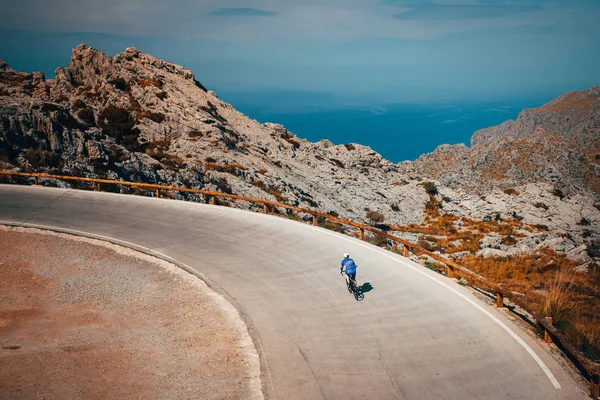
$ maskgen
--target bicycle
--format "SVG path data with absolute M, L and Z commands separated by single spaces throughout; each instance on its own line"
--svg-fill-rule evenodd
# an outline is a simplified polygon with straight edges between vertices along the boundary
M 354 280 L 349 277 L 347 277 L 346 281 L 348 290 L 354 297 L 357 301 L 360 301 L 364 299 L 364 294 L 361 292 L 360 287 L 355 284 Z M 342 271 L 339 272 L 343 276 L 347 275 Z

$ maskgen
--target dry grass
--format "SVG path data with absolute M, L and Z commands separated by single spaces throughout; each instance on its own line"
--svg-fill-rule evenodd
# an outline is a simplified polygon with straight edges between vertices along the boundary
M 236 163 L 226 164 L 223 165 L 212 162 L 207 162 L 203 164 L 206 170 L 214 170 L 220 172 L 225 172 L 237 176 L 239 176 L 240 171 L 245 171 L 248 169 L 244 166 Z
M 256 180 L 251 182 L 253 185 L 267 193 L 268 193 L 274 196 L 278 202 L 283 203 L 287 202 L 287 198 L 282 194 L 280 190 L 273 186 L 265 184 L 264 182 L 259 180 Z
M 542 249 L 532 254 L 509 257 L 499 257 L 487 258 L 471 255 L 463 257 L 457 262 L 499 284 L 507 290 L 524 294 L 527 302 L 542 315 L 552 317 L 554 325 L 566 336 L 567 340 L 589 357 L 600 360 L 600 267 L 592 266 L 588 272 L 577 272 L 573 269 L 581 262 L 569 259 L 564 255 L 549 249 Z

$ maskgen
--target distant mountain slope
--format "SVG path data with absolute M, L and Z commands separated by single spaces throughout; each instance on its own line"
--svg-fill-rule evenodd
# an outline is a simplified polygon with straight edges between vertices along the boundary
M 336 146 L 326 140 L 314 143 L 298 138 L 280 125 L 259 123 L 245 116 L 204 88 L 187 69 L 155 58 L 131 48 L 113 57 L 81 44 L 74 50 L 69 66 L 56 69 L 56 79 L 46 81 L 41 73 L 28 74 L 14 71 L 4 63 L 0 64 L 0 149 L 5 165 L 119 179 L 159 183 L 233 192 L 250 196 L 285 201 L 298 206 L 314 208 L 365 221 L 366 208 L 385 213 L 388 221 L 400 223 L 420 221 L 427 196 L 417 180 L 412 181 L 396 171 L 395 166 L 368 147 L 355 144 Z M 392 211 L 391 204 L 403 203 L 404 213 Z M 403 187 L 394 184 L 403 181 Z
M 523 110 L 516 121 L 509 120 L 497 126 L 476 131 L 471 140 L 471 149 L 464 146 L 441 146 L 432 153 L 424 155 L 414 162 L 405 164 L 404 171 L 431 176 L 453 187 L 463 186 L 478 192 L 486 191 L 496 187 L 505 188 L 528 183 L 547 182 L 566 192 L 600 194 L 600 86 L 581 92 L 572 92 L 564 94 L 540 108 Z
M 279 124 L 262 124 L 238 112 L 199 83 L 190 70 L 129 48 L 113 57 L 82 44 L 75 49 L 67 68 L 57 68 L 55 80 L 46 80 L 42 74 L 17 72 L 0 60 L 0 168 L 107 178 L 206 189 L 280 201 L 390 228 L 413 223 L 430 223 L 433 214 L 451 215 L 464 230 L 476 221 L 504 221 L 520 227 L 516 235 L 512 229 L 500 232 L 485 230 L 477 234 L 478 239 L 466 247 L 467 235 L 453 241 L 454 248 L 481 254 L 508 255 L 548 247 L 588 263 L 600 250 L 600 208 L 598 201 L 598 163 L 593 153 L 598 131 L 598 91 L 596 87 L 584 95 L 568 94 L 537 110 L 525 110 L 511 129 L 510 123 L 476 133 L 472 147 L 445 145 L 411 163 L 392 164 L 368 147 L 353 143 L 337 146 L 326 140 L 313 143 L 295 136 Z M 405 237 L 415 242 L 431 236 L 413 228 Z M 187 194 L 169 194 L 177 198 Z M 251 209 L 252 204 L 239 204 Z

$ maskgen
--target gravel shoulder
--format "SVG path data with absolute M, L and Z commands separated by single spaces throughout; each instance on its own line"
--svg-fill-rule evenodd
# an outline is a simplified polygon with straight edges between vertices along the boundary
M 29 398 L 67 398 L 262 399 L 258 356 L 244 324 L 234 307 L 207 287 L 203 281 L 167 262 L 122 247 L 96 240 L 32 229 L 0 227 L 0 398 L 20 399 Z

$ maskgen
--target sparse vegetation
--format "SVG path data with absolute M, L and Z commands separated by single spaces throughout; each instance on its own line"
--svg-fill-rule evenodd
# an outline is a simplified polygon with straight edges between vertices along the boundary
M 203 133 L 198 130 L 194 129 L 188 133 L 188 136 L 191 138 L 195 138 L 202 137 L 203 135 Z
M 392 204 L 391 207 L 392 210 L 396 212 L 400 211 L 400 209 L 398 205 L 396 204 Z
M 533 205 L 537 208 L 538 208 L 542 209 L 546 211 L 550 208 L 547 205 L 541 202 L 537 202 Z
M 98 119 L 98 124 L 104 134 L 111 137 L 115 138 L 116 143 L 124 146 L 130 151 L 143 151 L 144 147 L 137 141 L 140 134 L 139 129 L 135 127 L 135 120 L 127 109 L 117 107 L 111 105 L 100 112 Z
M 164 122 L 166 118 L 165 114 L 159 112 L 143 111 L 145 112 L 138 113 L 138 119 L 142 119 L 144 118 L 149 119 L 154 122 L 156 123 L 160 123 Z
M 343 163 L 339 160 L 334 158 L 329 159 L 338 167 L 344 169 L 345 167 Z
M 553 317 L 554 325 L 563 332 L 568 340 L 587 356 L 600 361 L 600 268 L 592 264 L 587 272 L 575 272 L 574 268 L 581 262 L 568 259 L 565 254 L 555 252 L 549 249 L 542 249 L 530 254 L 517 256 L 485 258 L 471 255 L 463 257 L 459 260 L 460 264 L 503 286 L 507 290 L 522 293 L 527 296 L 527 302 L 542 315 Z
M 519 195 L 519 192 L 517 191 L 513 188 L 506 188 L 508 189 L 504 189 L 503 192 L 508 195 Z
M 44 112 L 54 112 L 59 110 L 60 108 L 60 106 L 56 104 L 50 103 L 43 103 L 40 108 L 41 111 Z
M 127 83 L 124 78 L 120 77 L 112 80 L 109 80 L 109 83 L 113 85 L 116 89 L 123 91 L 124 91 L 128 89 L 128 87 Z
M 235 163 L 227 164 L 222 164 L 224 165 L 208 162 L 203 165 L 206 170 L 215 170 L 215 171 L 228 173 L 239 177 L 240 171 L 246 171 L 247 169 L 246 167 L 240 164 Z
M 79 110 L 77 113 L 78 118 L 85 123 L 90 126 L 95 126 L 96 122 L 94 112 L 91 108 L 86 107 Z
M 163 91 L 156 93 L 156 97 L 157 97 L 161 100 L 165 100 L 168 96 L 167 92 Z
M 162 89 L 163 85 L 162 81 L 158 79 L 153 79 L 150 78 L 146 79 L 141 79 L 137 80 L 137 84 L 141 87 L 154 86 L 160 89 Z
M 23 153 L 23 157 L 30 163 L 31 167 L 35 170 L 39 170 L 43 168 L 58 167 L 60 164 L 60 157 L 55 153 L 50 151 L 46 151 L 42 149 L 37 149 L 29 148 Z
M 349 144 L 344 144 L 344 145 L 348 151 L 352 151 L 355 150 L 355 146 L 352 144 L 347 143 Z
M 231 194 L 232 194 L 232 191 L 231 186 L 229 186 L 227 179 L 223 177 L 220 177 L 216 183 L 217 187 L 218 190 L 224 193 Z
M 370 211 L 370 210 L 366 212 L 366 218 L 370 220 L 373 223 L 381 223 L 384 221 L 385 217 L 383 214 L 375 211 Z
M 434 196 L 438 194 L 438 190 L 435 184 L 435 183 L 428 181 L 423 183 L 422 182 L 422 187 L 425 189 L 426 193 L 430 195 L 430 196 Z
M 253 180 L 251 183 L 258 188 L 274 196 L 277 200 L 279 202 L 283 203 L 287 202 L 287 198 L 274 186 L 265 184 L 263 181 L 257 180 Z
M 565 198 L 565 194 L 563 192 L 560 188 L 554 188 L 552 194 L 557 197 L 561 199 L 561 200 Z
M 590 220 L 584 217 L 583 216 L 577 224 L 578 225 L 583 226 L 587 226 L 591 225 L 591 224 Z

